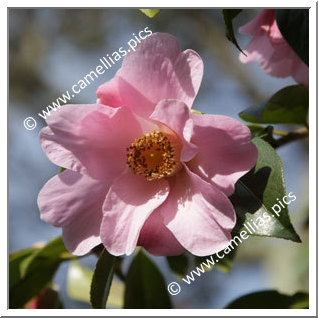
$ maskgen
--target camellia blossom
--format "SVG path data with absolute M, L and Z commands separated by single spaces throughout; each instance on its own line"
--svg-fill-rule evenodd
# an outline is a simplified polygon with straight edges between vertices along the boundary
M 189 110 L 200 84 L 203 69 L 198 54 L 192 51 L 181 52 L 178 45 L 170 46 L 171 42 L 177 43 L 173 37 L 162 34 L 156 34 L 144 42 L 132 55 L 127 55 L 122 67 L 115 77 L 99 89 L 99 104 L 79 105 L 66 105 L 46 118 L 48 126 L 41 130 L 40 141 L 43 149 L 52 162 L 67 169 L 49 180 L 39 193 L 38 202 L 42 220 L 63 228 L 63 239 L 68 250 L 77 255 L 84 255 L 101 242 L 112 255 L 132 254 L 138 244 L 154 255 L 177 255 L 187 250 L 198 256 L 210 255 L 225 248 L 231 240 L 231 233 L 236 221 L 235 211 L 228 197 L 233 193 L 236 181 L 254 166 L 257 158 L 257 149 L 251 141 L 251 134 L 246 126 L 229 117 L 214 115 L 196 115 Z M 144 108 L 139 108 L 139 102 L 144 102 Z M 153 88 L 150 84 L 151 80 L 156 84 Z M 144 82 L 139 73 L 143 73 Z
M 253 19 L 245 25 L 239 28 L 240 33 L 254 36 L 243 52 L 247 55 L 240 53 L 239 58 L 241 62 L 248 63 L 258 61 L 264 72 L 275 77 L 283 78 L 291 76 L 299 83 L 308 86 L 309 84 L 309 68 L 297 55 L 283 37 L 277 25 L 275 18 L 275 9 L 265 9 Z

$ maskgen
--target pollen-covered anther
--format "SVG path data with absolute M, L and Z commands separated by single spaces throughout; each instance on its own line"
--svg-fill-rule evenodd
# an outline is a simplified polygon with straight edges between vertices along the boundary
M 146 133 L 132 143 L 127 149 L 127 164 L 133 170 L 135 174 L 143 175 L 149 181 L 169 176 L 175 173 L 180 167 L 180 161 L 178 157 L 174 141 L 163 133 L 157 130 L 154 130 L 150 133 Z

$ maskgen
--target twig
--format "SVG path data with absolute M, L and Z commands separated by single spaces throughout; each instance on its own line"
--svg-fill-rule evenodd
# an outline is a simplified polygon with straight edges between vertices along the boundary
M 289 132 L 286 134 L 281 138 L 276 140 L 275 144 L 275 148 L 277 148 L 287 144 L 293 141 L 305 138 L 309 136 L 309 132 L 307 128 L 304 128 Z

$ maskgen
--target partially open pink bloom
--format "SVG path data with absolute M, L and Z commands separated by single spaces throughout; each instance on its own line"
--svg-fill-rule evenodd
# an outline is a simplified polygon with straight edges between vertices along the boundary
M 257 61 L 259 62 L 261 67 L 266 73 L 275 77 L 283 78 L 291 76 L 299 83 L 308 86 L 309 82 L 309 70 L 307 65 L 302 61 L 285 40 L 280 32 L 275 19 L 275 9 L 265 9 L 252 20 L 245 25 L 239 28 L 240 33 L 253 36 L 252 40 L 243 51 L 247 56 L 241 53 L 239 56 L 241 62 L 246 63 Z
M 102 105 L 67 105 L 47 119 L 48 127 L 43 128 L 40 134 L 41 145 L 52 162 L 67 169 L 47 182 L 39 194 L 38 201 L 42 220 L 63 228 L 63 236 L 66 247 L 75 254 L 80 255 L 87 253 L 93 247 L 102 242 L 109 252 L 115 255 L 131 254 L 137 245 L 143 246 L 150 252 L 157 255 L 175 255 L 187 250 L 196 255 L 208 255 L 221 250 L 228 245 L 236 219 L 233 207 L 227 196 L 233 193 L 235 182 L 255 165 L 257 154 L 256 147 L 251 143 L 249 129 L 237 121 L 226 116 L 202 115 L 191 114 L 187 105 L 180 101 L 172 100 L 164 100 L 159 103 L 149 118 L 141 118 L 126 107 L 113 108 Z
M 131 254 L 138 244 L 154 255 L 177 255 L 187 250 L 196 255 L 203 256 L 217 252 L 225 248 L 229 243 L 236 220 L 234 209 L 228 198 L 233 192 L 236 181 L 254 166 L 257 158 L 257 151 L 250 139 L 250 130 L 236 120 L 224 116 L 192 114 L 189 109 L 198 90 L 202 76 L 202 62 L 199 56 L 192 51 L 181 52 L 176 40 L 172 36 L 156 34 L 142 42 L 142 48 L 133 55 L 127 55 L 122 67 L 113 80 L 103 85 L 98 92 L 100 104 L 86 105 L 66 105 L 46 118 L 48 126 L 41 130 L 40 139 L 42 147 L 52 162 L 68 169 L 49 180 L 39 193 L 38 202 L 42 220 L 63 228 L 63 236 L 66 247 L 74 254 L 84 255 L 101 242 L 112 255 Z

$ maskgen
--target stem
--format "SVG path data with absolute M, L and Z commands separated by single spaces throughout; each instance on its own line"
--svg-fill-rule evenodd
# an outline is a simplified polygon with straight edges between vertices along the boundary
M 274 129 L 272 132 L 274 135 L 282 136 L 286 136 L 290 133 L 287 132 Z
M 275 148 L 281 147 L 282 146 L 290 142 L 308 137 L 309 136 L 309 132 L 307 128 L 302 128 L 288 133 L 282 136 L 284 137 L 281 138 L 276 140 L 275 144 Z

